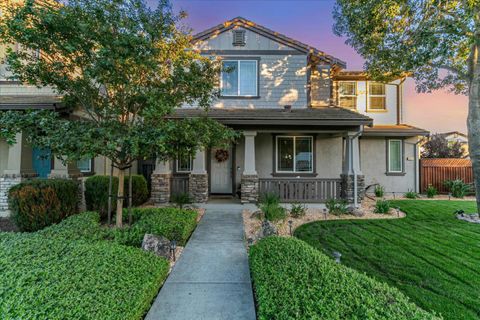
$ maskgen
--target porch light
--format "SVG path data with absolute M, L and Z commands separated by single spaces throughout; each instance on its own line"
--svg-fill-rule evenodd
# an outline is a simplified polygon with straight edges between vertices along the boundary
M 449 193 L 448 194 L 448 200 L 451 200 L 451 195 L 453 194 Z
M 340 252 L 336 251 L 335 252 L 334 250 L 333 255 L 335 259 L 335 262 L 339 264 L 341 263 L 341 256 L 342 256 Z
M 391 192 L 393 193 L 393 197 L 395 201 L 396 196 L 395 192 Z
M 292 229 L 293 221 L 291 220 L 288 221 L 289 228 L 290 236 L 292 236 Z
M 323 210 L 324 215 L 324 219 L 327 220 L 327 210 L 325 207 Z
M 174 262 L 176 261 L 176 254 L 175 256 L 176 248 L 176 240 L 172 240 L 170 243 L 170 254 Z

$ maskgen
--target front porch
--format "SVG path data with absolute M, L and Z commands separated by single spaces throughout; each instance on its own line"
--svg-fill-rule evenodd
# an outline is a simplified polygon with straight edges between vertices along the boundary
M 230 109 L 211 108 L 206 115 L 240 132 L 244 136 L 226 152 L 227 158 L 218 158 L 216 149 L 198 151 L 193 160 L 191 170 L 180 174 L 176 167 L 177 163 L 170 162 L 158 163 L 152 179 L 152 199 L 157 203 L 168 202 L 173 194 L 188 191 L 195 202 L 205 203 L 212 194 L 229 194 L 238 197 L 242 203 L 256 203 L 264 193 L 276 193 L 283 202 L 321 203 L 329 199 L 344 199 L 354 204 L 362 200 L 364 192 L 364 178 L 360 168 L 359 138 L 363 131 L 363 127 L 372 124 L 372 119 L 352 111 L 336 107 L 308 108 L 292 108 L 286 105 L 285 108 L 259 109 L 234 108 Z M 173 119 L 205 116 L 205 110 L 188 108 L 177 109 Z

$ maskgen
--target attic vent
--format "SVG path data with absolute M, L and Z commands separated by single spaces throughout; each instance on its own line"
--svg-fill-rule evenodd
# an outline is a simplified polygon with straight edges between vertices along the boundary
M 233 45 L 236 46 L 245 46 L 245 30 L 233 30 Z

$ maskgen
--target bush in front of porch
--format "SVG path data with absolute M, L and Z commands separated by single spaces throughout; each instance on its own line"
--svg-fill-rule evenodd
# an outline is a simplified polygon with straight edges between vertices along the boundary
M 257 311 L 258 319 L 377 319 L 438 319 L 436 316 L 421 309 L 414 304 L 398 290 L 347 267 L 337 264 L 333 260 L 304 242 L 295 238 L 267 237 L 250 248 L 249 254 L 251 271 L 257 304 Z

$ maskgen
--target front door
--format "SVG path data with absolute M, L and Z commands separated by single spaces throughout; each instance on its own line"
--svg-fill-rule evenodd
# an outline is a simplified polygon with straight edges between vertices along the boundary
M 231 149 L 227 150 L 219 149 L 212 149 L 211 152 L 211 193 L 216 194 L 232 194 L 232 158 Z
M 33 148 L 32 152 L 32 156 L 33 168 L 40 178 L 47 178 L 52 168 L 51 161 L 52 161 L 50 149 L 47 149 Z

